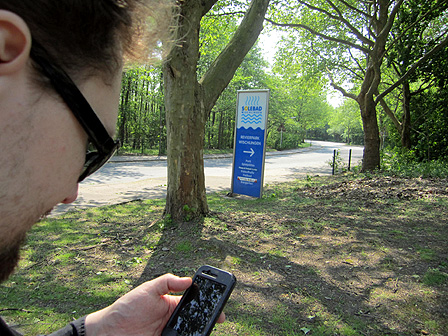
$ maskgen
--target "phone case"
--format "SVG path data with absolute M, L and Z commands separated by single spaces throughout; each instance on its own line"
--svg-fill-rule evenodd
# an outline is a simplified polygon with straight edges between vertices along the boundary
M 184 294 L 182 298 L 169 320 L 161 335 L 163 336 L 206 336 L 210 334 L 230 295 L 236 283 L 236 279 L 234 275 L 226 271 L 207 265 L 200 267 L 193 277 L 193 284 Z

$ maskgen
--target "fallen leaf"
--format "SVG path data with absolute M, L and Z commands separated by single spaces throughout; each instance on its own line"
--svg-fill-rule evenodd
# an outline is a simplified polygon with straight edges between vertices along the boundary
M 300 329 L 305 335 L 309 333 L 311 330 L 311 329 L 304 327 Z

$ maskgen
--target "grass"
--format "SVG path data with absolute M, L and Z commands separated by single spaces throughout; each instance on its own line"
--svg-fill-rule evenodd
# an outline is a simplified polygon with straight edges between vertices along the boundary
M 174 224 L 169 219 L 161 220 L 164 200 L 150 200 L 73 212 L 43 221 L 33 228 L 23 251 L 19 270 L 6 282 L 0 285 L 0 315 L 27 335 L 47 334 L 63 326 L 70 320 L 100 309 L 139 284 L 167 272 L 191 276 L 201 264 L 211 264 L 233 272 L 239 281 L 226 308 L 227 321 L 215 327 L 213 335 L 438 335 L 448 335 L 448 261 L 447 232 L 448 198 L 446 192 L 446 180 L 403 179 L 372 175 L 344 175 L 335 177 L 313 177 L 267 187 L 262 199 L 230 198 L 221 193 L 208 196 L 211 215 L 201 221 Z

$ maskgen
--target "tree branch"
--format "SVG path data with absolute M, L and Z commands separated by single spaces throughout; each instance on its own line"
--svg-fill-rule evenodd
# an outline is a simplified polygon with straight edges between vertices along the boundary
M 361 65 L 356 57 L 354 57 L 353 52 L 352 54 L 351 50 L 349 50 L 350 57 L 354 60 L 357 65 L 359 69 L 363 74 L 364 75 L 365 75 L 365 71 L 363 67 Z
M 343 69 L 348 72 L 352 74 L 353 76 L 354 77 L 358 79 L 358 80 L 362 80 L 364 77 L 364 75 L 359 74 L 353 69 L 347 66 L 343 65 L 338 65 L 339 68 Z
M 399 132 L 401 135 L 402 129 L 402 125 L 398 119 L 396 117 L 395 113 L 391 110 L 389 106 L 383 98 L 380 102 L 380 104 L 385 112 L 393 122 L 396 128 Z
M 215 103 L 221 93 L 230 81 L 246 55 L 254 44 L 263 28 L 264 19 L 270 0 L 252 0 L 249 8 L 237 30 L 232 38 L 200 80 L 199 83 L 204 91 L 204 100 L 209 105 L 204 108 L 209 111 Z
M 378 35 L 378 38 L 381 38 L 381 36 L 389 34 L 396 16 L 400 7 L 404 0 L 398 0 L 392 10 L 388 17 L 387 21 L 382 30 Z
M 427 53 L 416 62 L 411 67 L 402 77 L 391 86 L 376 97 L 375 102 L 376 105 L 379 102 L 389 93 L 404 82 L 419 66 L 425 62 L 430 58 L 436 53 L 443 49 L 444 47 L 448 45 L 448 34 L 442 42 Z
M 431 11 L 428 11 L 428 12 L 415 21 L 410 25 L 403 31 L 401 33 L 398 37 L 394 38 L 390 44 L 388 46 L 386 53 L 392 48 L 394 44 L 398 42 L 410 29 L 422 21 L 425 17 L 431 13 Z
M 419 88 L 420 89 L 414 90 L 416 91 L 411 92 L 411 96 L 417 95 L 427 90 L 427 89 L 435 84 L 434 81 L 434 79 L 433 79 L 428 82 L 422 83 Z
M 303 29 L 308 31 L 312 34 L 326 40 L 335 42 L 343 44 L 361 51 L 367 53 L 370 51 L 366 48 L 355 43 L 341 39 L 326 35 L 318 32 L 306 25 L 300 24 L 292 24 L 278 23 L 270 19 L 266 18 L 265 19 L 266 21 L 276 26 L 283 27 L 294 28 L 298 28 Z
M 373 17 L 371 15 L 351 5 L 345 1 L 343 0 L 336 0 L 339 2 L 343 4 L 348 8 L 353 11 L 356 12 L 361 15 L 369 19 L 370 21 Z
M 316 7 L 307 3 L 307 2 L 299 0 L 296 0 L 300 3 L 313 10 L 321 13 L 327 16 L 328 17 L 338 21 L 342 23 L 362 42 L 370 46 L 371 48 L 374 44 L 374 42 L 367 38 L 349 22 L 342 16 L 342 14 L 338 8 L 329 0 L 327 0 L 331 7 L 335 10 L 338 15 L 335 15 L 321 8 Z
M 241 15 L 245 15 L 246 13 L 247 12 L 240 11 L 236 11 L 234 12 L 216 13 L 211 14 L 209 13 L 205 16 L 210 17 L 215 17 L 226 16 Z
M 207 12 L 210 11 L 213 6 L 218 0 L 204 0 L 203 3 L 204 3 L 203 6 L 202 16 L 206 15 Z
M 357 96 L 354 94 L 348 92 L 342 87 L 338 85 L 334 82 L 333 78 L 328 70 L 328 75 L 330 79 L 330 85 L 335 89 L 342 93 L 343 96 L 350 98 L 354 100 L 357 100 Z

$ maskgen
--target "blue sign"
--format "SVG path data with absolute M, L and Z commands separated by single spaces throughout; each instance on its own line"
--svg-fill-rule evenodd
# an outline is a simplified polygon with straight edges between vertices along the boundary
M 269 90 L 250 90 L 248 91 L 238 91 L 237 97 L 236 129 L 235 134 L 233 172 L 232 183 L 232 193 L 257 197 L 261 197 L 263 185 L 264 169 L 266 132 L 268 110 Z

